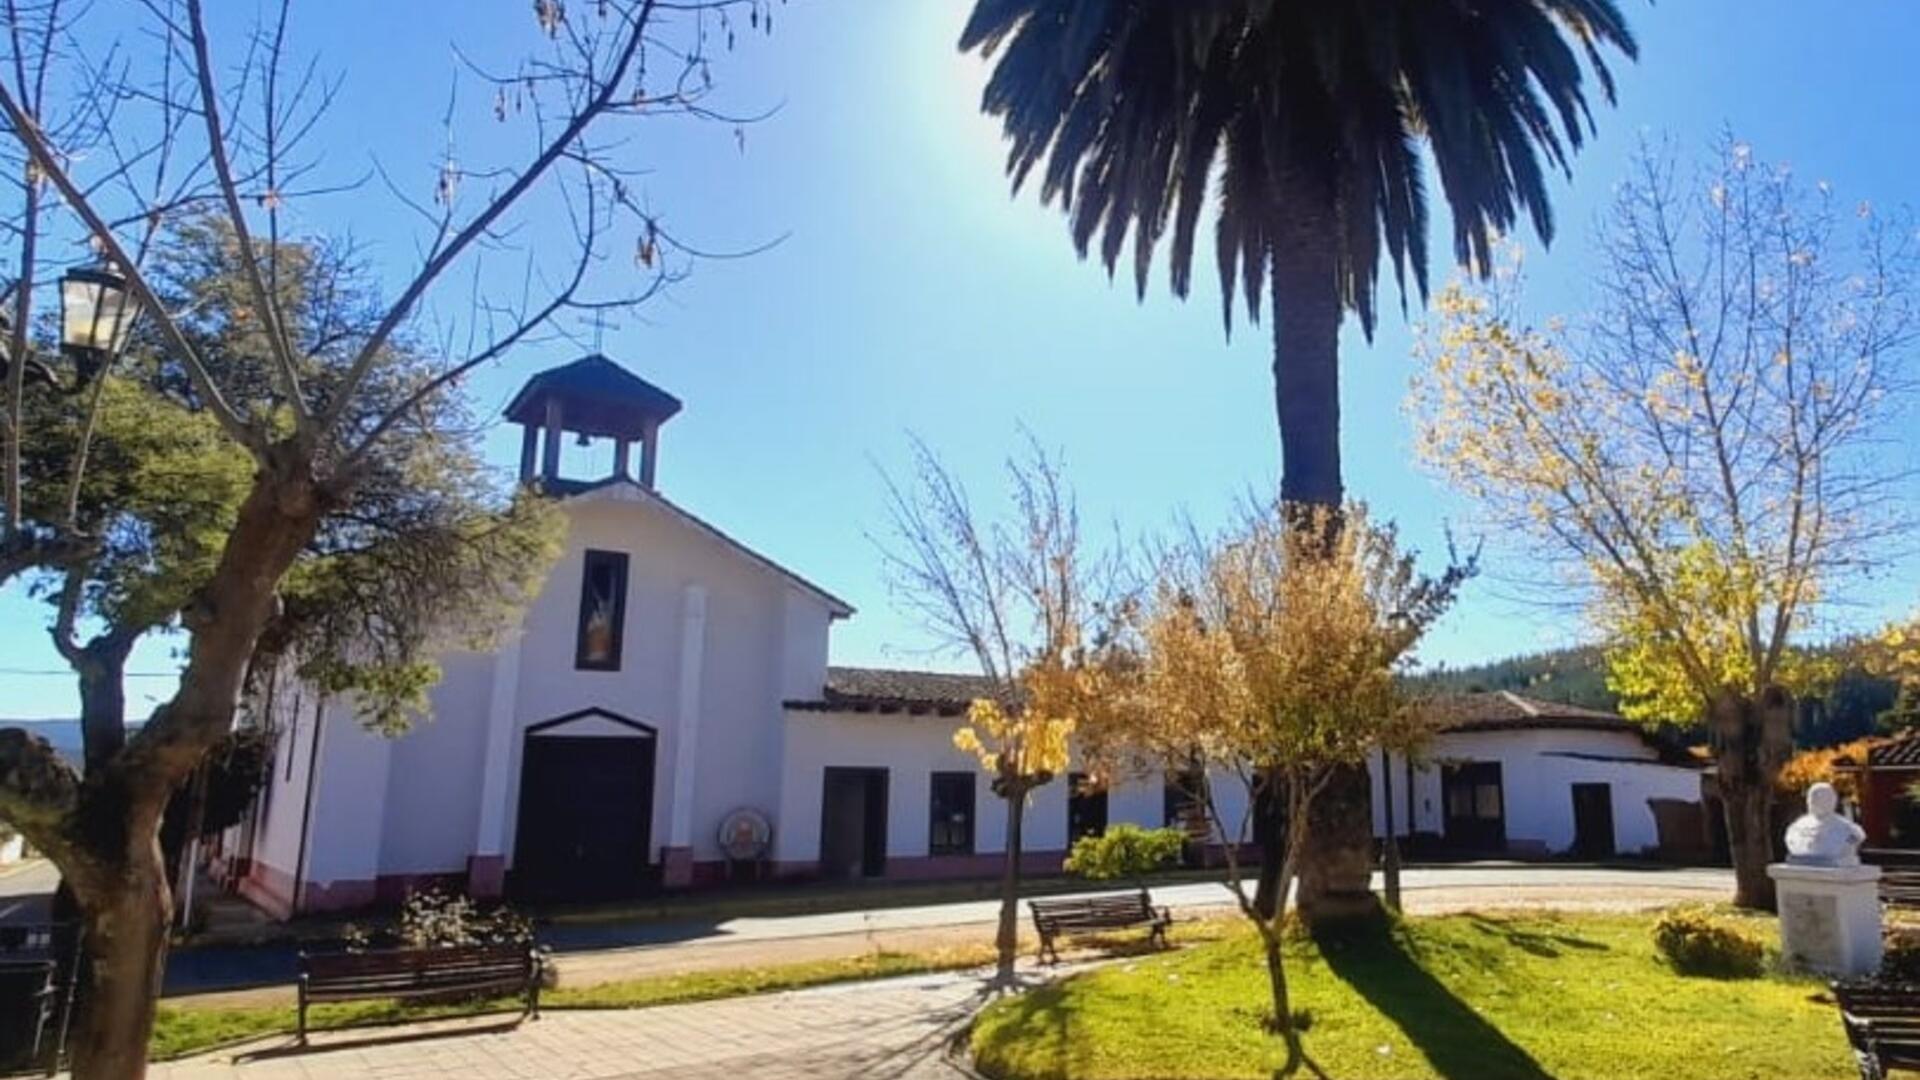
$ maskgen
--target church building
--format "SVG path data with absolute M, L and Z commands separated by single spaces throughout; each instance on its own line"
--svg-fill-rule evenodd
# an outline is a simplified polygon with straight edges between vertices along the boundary
M 656 484 L 662 429 L 682 402 L 603 356 L 592 355 L 534 376 L 507 406 L 506 419 L 523 427 L 520 478 L 558 499 L 569 524 L 564 552 L 516 631 L 491 652 L 449 654 L 427 717 L 398 739 L 365 731 L 350 700 L 302 692 L 276 695 L 273 774 L 251 817 L 224 836 L 216 869 L 233 888 L 276 916 L 392 904 L 425 883 L 536 901 L 593 901 L 763 877 L 917 879 L 994 874 L 1001 862 L 1005 813 L 973 758 L 954 749 L 951 737 L 984 684 L 972 676 L 831 666 L 832 627 L 855 614 L 848 602 L 672 501 Z M 1630 855 L 1673 846 L 1655 804 L 1698 804 L 1700 777 L 1618 717 L 1490 693 L 1460 699 L 1458 724 L 1417 761 L 1375 762 L 1375 831 L 1384 833 L 1389 798 L 1396 831 L 1475 853 Z M 1056 873 L 1071 839 L 1122 821 L 1158 825 L 1183 819 L 1181 788 L 1158 777 L 1121 779 L 1099 789 L 1075 773 L 1036 791 L 1024 826 L 1030 870 Z M 563 475 L 562 448 L 567 439 L 612 450 L 611 472 L 594 478 Z

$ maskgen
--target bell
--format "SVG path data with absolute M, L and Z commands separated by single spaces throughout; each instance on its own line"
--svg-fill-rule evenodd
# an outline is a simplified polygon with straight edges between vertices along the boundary
M 575 446 L 580 447 L 587 447 L 591 445 L 591 439 L 589 435 L 583 431 L 577 434 Z

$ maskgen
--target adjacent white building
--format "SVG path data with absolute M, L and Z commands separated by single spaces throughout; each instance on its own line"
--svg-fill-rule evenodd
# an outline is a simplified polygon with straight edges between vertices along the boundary
M 1003 849 L 1004 807 L 951 737 L 982 684 L 966 675 L 829 667 L 831 626 L 854 611 L 830 592 L 766 558 L 663 496 L 654 485 L 660 428 L 681 403 L 603 357 L 594 355 L 534 377 L 508 407 L 507 418 L 524 426 L 521 476 L 559 499 L 570 525 L 564 553 L 516 632 L 492 653 L 449 655 L 428 716 L 397 740 L 364 731 L 350 702 L 297 690 L 279 695 L 269 718 L 279 735 L 273 776 L 253 815 L 222 843 L 225 874 L 239 891 L 276 915 L 390 903 L 429 881 L 483 895 L 582 900 L 697 886 L 741 875 L 907 878 L 993 874 Z M 1396 832 L 1472 852 L 1636 854 L 1660 844 L 1648 799 L 1700 800 L 1699 779 L 1619 718 L 1497 694 L 1461 698 L 1457 723 L 1417 760 L 1374 765 L 1376 834 L 1383 835 L 1391 785 Z M 1035 793 L 1024 833 L 1034 869 L 1056 869 L 1071 837 L 1122 820 L 1158 825 L 1180 817 L 1181 790 L 1157 777 L 1121 779 L 1098 791 L 1070 776 Z M 561 443 L 569 436 L 614 444 L 612 474 L 585 482 L 561 475 Z M 1219 790 L 1227 807 L 1244 806 L 1245 792 Z

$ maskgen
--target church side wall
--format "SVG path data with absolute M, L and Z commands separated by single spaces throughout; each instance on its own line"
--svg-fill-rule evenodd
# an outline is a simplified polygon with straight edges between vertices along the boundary
M 364 731 L 350 703 L 338 698 L 327 701 L 319 737 L 318 769 L 312 815 L 307 828 L 305 878 L 300 907 L 307 911 L 347 909 L 366 905 L 376 899 L 375 883 L 379 877 L 391 754 L 389 741 Z
M 263 787 L 249 851 L 243 852 L 248 864 L 240 870 L 237 891 L 278 918 L 292 914 L 294 878 L 306 805 L 306 794 L 311 771 L 314 728 L 318 722 L 318 700 L 306 687 L 293 683 L 279 688 L 271 723 L 277 735 L 270 775 Z
M 478 816 L 478 783 L 483 757 L 494 658 L 488 654 L 458 653 L 442 657 L 443 679 L 430 694 L 430 714 L 416 719 L 408 731 L 390 741 L 392 760 L 388 779 L 379 875 L 384 879 L 402 878 L 389 891 L 426 877 L 464 874 L 468 856 L 473 852 Z

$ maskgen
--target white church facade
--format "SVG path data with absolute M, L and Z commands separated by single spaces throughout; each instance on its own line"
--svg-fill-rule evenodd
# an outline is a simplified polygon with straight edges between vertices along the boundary
M 278 736 L 272 776 L 251 817 L 222 838 L 219 871 L 240 892 L 276 916 L 394 903 L 422 884 L 448 885 L 481 897 L 592 901 L 742 878 L 919 878 L 992 875 L 1003 852 L 1004 809 L 974 762 L 950 741 L 981 682 L 966 676 L 829 666 L 832 627 L 855 612 L 829 591 L 765 557 L 663 496 L 654 485 L 660 429 L 681 403 L 603 357 L 591 356 L 534 377 L 508 407 L 507 418 L 524 426 L 521 477 L 559 499 L 569 525 L 565 549 L 517 630 L 491 652 L 448 655 L 427 717 L 398 739 L 364 731 L 349 700 L 281 693 L 270 721 Z M 1484 853 L 1634 855 L 1670 845 L 1654 815 L 1655 803 L 1699 803 L 1700 777 L 1619 718 L 1498 693 L 1460 698 L 1458 722 L 1416 762 L 1374 763 L 1376 834 L 1384 835 L 1390 804 L 1395 832 Z M 1158 826 L 1181 817 L 1180 789 L 1158 777 L 1124 778 L 1097 792 L 1075 775 L 1035 793 L 1024 831 L 1032 869 L 1057 871 L 1071 838 L 1123 820 Z M 569 436 L 614 443 L 613 474 L 587 483 L 560 475 L 560 442 Z

